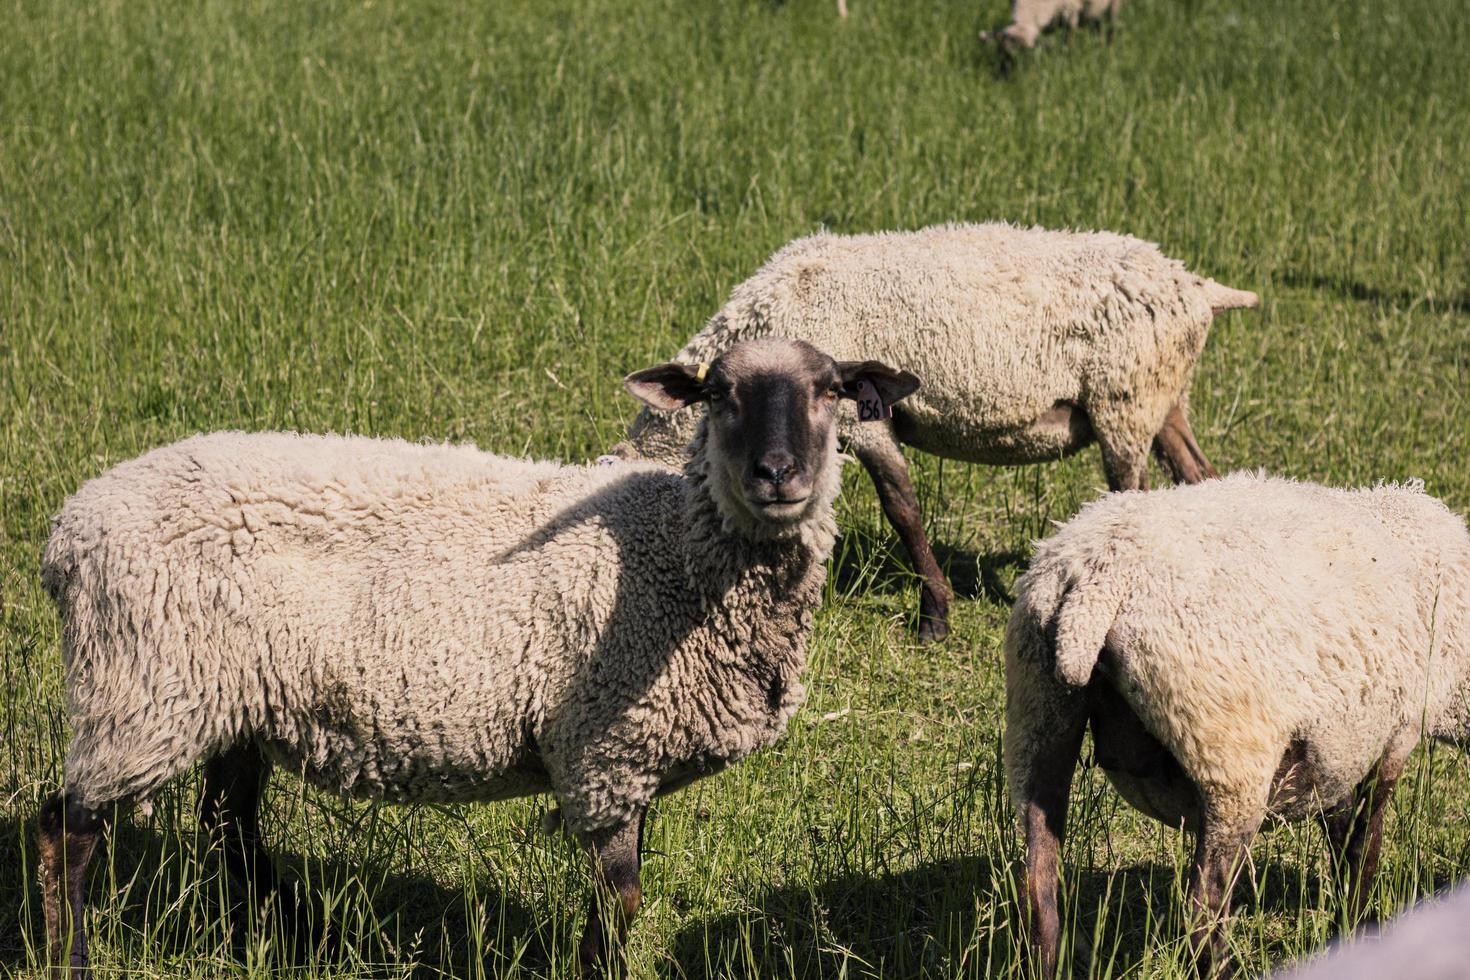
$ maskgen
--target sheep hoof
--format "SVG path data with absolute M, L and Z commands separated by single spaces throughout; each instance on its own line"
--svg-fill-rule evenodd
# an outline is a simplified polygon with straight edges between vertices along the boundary
M 918 630 L 918 639 L 921 644 L 927 644 L 940 641 L 947 637 L 951 631 L 947 616 L 933 616 L 925 614 L 921 614 Z
M 564 818 L 559 807 L 552 807 L 543 814 L 540 823 L 543 834 L 552 835 L 565 830 Z
M 942 592 L 932 584 L 927 584 L 921 589 L 918 631 L 918 640 L 922 645 L 943 640 L 949 633 L 949 602 L 950 596 L 947 589 Z

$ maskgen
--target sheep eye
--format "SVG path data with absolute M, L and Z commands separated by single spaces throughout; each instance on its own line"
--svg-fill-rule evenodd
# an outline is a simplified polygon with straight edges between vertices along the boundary
M 841 395 L 841 388 L 840 384 L 834 384 L 824 392 L 825 396 L 828 400 L 835 400 Z

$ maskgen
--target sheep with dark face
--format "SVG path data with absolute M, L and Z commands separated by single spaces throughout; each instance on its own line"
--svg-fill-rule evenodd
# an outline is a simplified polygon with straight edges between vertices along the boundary
M 831 508 L 840 484 L 835 425 L 840 401 L 871 389 L 896 402 L 917 388 L 916 378 L 872 362 L 839 363 L 806 343 L 768 339 L 734 346 L 705 367 L 665 364 L 628 377 L 627 390 L 661 410 L 711 402 L 682 475 L 654 465 L 579 467 L 493 456 L 469 446 L 432 446 L 354 437 L 227 433 L 198 436 L 124 463 L 84 485 L 63 507 L 46 548 L 42 574 L 61 611 L 71 736 L 64 785 L 40 810 L 40 850 L 51 961 L 85 970 L 88 960 L 81 913 L 83 872 L 112 807 L 146 798 L 197 763 L 204 761 L 203 823 L 221 844 L 231 873 L 268 895 L 276 882 L 258 833 L 257 810 L 273 762 L 342 794 L 403 801 L 482 801 L 550 791 L 593 861 L 597 901 L 579 951 L 583 967 L 619 965 L 623 932 L 640 901 L 640 832 L 649 802 L 773 742 L 803 699 L 804 652 L 835 532 Z
M 1168 825 L 1194 833 L 1196 845 L 1189 895 L 1195 953 L 1202 973 L 1226 972 L 1223 923 L 1236 874 L 1258 829 L 1267 821 L 1320 820 L 1349 887 L 1349 916 L 1362 917 L 1376 873 L 1385 809 L 1412 749 L 1426 735 L 1464 745 L 1470 726 L 1470 539 L 1463 519 L 1414 485 L 1344 490 L 1243 473 L 1159 492 L 1114 494 L 1090 504 L 1038 548 L 1032 566 L 1016 585 L 1017 599 L 1007 628 L 1005 769 L 1026 839 L 1027 899 L 1043 977 L 1055 977 L 1060 941 L 1056 878 L 1073 771 L 1084 733 L 1090 726 L 1096 762 L 1126 802 Z

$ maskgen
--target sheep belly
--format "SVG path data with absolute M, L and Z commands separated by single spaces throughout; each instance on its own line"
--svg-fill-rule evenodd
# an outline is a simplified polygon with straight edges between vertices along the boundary
M 1137 810 L 1169 826 L 1194 831 L 1198 824 L 1199 795 L 1194 784 L 1168 749 L 1150 733 L 1124 698 L 1106 681 L 1096 681 L 1088 687 L 1089 717 L 1096 761 L 1118 793 Z
M 1092 443 L 1094 435 L 1089 419 L 1081 408 L 1068 401 L 1058 401 L 1026 423 L 977 428 L 974 421 L 951 416 L 926 417 L 921 425 L 900 407 L 895 408 L 895 431 L 901 441 L 927 453 L 971 463 L 994 465 L 1018 465 L 1051 461 L 1074 454 Z
M 279 725 L 261 741 L 283 770 L 293 772 L 322 789 L 354 797 L 425 802 L 490 801 L 549 791 L 548 777 L 533 743 L 519 734 L 524 728 L 502 712 L 490 711 L 463 690 L 457 692 L 420 675 L 409 688 L 411 672 L 404 671 L 403 687 L 398 692 L 353 690 L 340 683 L 330 684 L 314 708 L 297 716 L 294 725 Z
M 1090 721 L 1097 763 L 1121 797 L 1141 812 L 1169 826 L 1194 831 L 1198 828 L 1199 794 L 1195 784 L 1174 756 L 1147 728 L 1122 696 L 1105 680 L 1089 685 Z M 1310 739 L 1296 738 L 1287 746 L 1272 778 L 1268 801 L 1268 817 L 1279 823 L 1293 823 L 1338 806 L 1350 798 L 1355 785 L 1323 761 L 1321 751 Z

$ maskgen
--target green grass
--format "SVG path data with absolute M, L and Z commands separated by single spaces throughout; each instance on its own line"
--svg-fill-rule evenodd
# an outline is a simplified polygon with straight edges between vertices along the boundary
M 1194 384 L 1195 429 L 1214 462 L 1343 484 L 1418 476 L 1456 508 L 1470 507 L 1470 21 L 1453 2 L 1133 0 L 1113 44 L 1091 31 L 1055 37 L 1003 78 L 975 35 L 1005 19 L 1001 0 L 853 0 L 845 23 L 828 0 L 363 0 L 359 2 L 9 1 L 0 17 L 0 750 L 0 972 L 37 973 L 41 942 L 30 818 L 41 795 L 57 785 L 66 734 L 56 618 L 36 575 L 49 517 L 82 481 L 143 450 L 198 430 L 290 428 L 471 441 L 495 451 L 583 460 L 616 441 L 633 410 L 617 379 L 669 355 L 770 252 L 795 235 L 996 219 L 1131 232 L 1228 284 L 1261 292 L 1263 308 L 1218 321 Z M 1005 470 L 914 460 L 930 528 L 960 587 L 953 638 L 935 649 L 910 643 L 916 586 L 895 555 L 869 486 L 849 475 L 837 569 L 812 648 L 809 703 L 779 747 L 656 806 L 632 965 L 639 976 L 1024 976 L 1012 873 L 1020 851 L 998 772 L 1004 594 L 1037 539 L 1103 483 L 1093 451 L 1059 465 Z M 308 976 L 564 975 L 581 921 L 586 880 L 570 846 L 535 829 L 542 800 L 459 808 L 373 808 L 319 796 L 278 778 L 266 819 L 272 844 L 343 928 L 347 952 L 312 964 Z M 96 964 L 110 976 L 260 976 L 284 962 L 268 928 L 253 931 L 241 962 L 217 911 L 218 872 L 192 830 L 196 786 L 187 781 L 121 824 L 89 888 Z M 1071 934 L 1094 976 L 1181 976 L 1177 880 L 1187 858 L 1181 838 L 1131 813 L 1091 770 L 1080 778 L 1064 888 Z M 1290 828 L 1261 837 L 1231 935 L 1250 968 L 1317 949 L 1333 929 L 1334 890 L 1315 828 Z M 1470 781 L 1461 755 L 1421 752 L 1392 812 L 1380 902 L 1389 911 L 1470 872 Z

